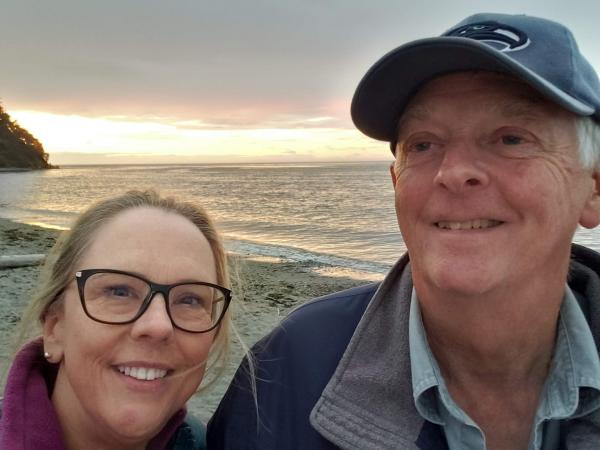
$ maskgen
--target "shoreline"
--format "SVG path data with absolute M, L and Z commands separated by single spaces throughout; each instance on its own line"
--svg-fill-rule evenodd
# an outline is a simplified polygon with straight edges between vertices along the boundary
M 237 264 L 232 273 L 236 274 L 242 288 L 244 298 L 240 298 L 239 290 L 232 304 L 235 328 L 248 348 L 276 326 L 288 311 L 309 299 L 381 279 L 377 274 L 363 274 L 314 261 L 297 261 L 236 253 L 232 255 Z M 40 270 L 40 266 L 0 269 L 0 365 L 5 368 L 13 351 L 11 344 L 12 332 L 19 320 L 21 310 L 28 302 Z M 59 234 L 59 230 L 35 226 L 0 218 L 0 255 L 15 255 L 47 253 Z M 233 336 L 231 357 L 226 370 L 219 380 L 205 391 L 197 394 L 188 403 L 188 409 L 201 420 L 206 422 L 218 404 L 243 355 L 242 348 Z
M 357 259 L 347 256 L 339 256 L 279 243 L 268 243 L 255 241 L 238 237 L 221 230 L 221 234 L 224 243 L 225 249 L 230 256 L 258 261 L 310 263 L 318 274 L 336 277 L 343 277 L 367 281 L 376 281 L 382 279 L 393 264 L 379 263 Z M 72 223 L 74 218 L 60 225 L 43 222 L 13 218 L 8 219 L 0 217 L 0 221 L 9 221 L 15 224 L 30 226 L 43 229 L 62 231 L 69 229 L 67 225 Z

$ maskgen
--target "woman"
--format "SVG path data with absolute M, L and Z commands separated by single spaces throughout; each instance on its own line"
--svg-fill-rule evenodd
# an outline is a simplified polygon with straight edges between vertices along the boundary
M 22 320 L 23 324 L 40 321 L 42 337 L 27 343 L 15 357 L 8 376 L 0 425 L 0 449 L 146 449 L 203 448 L 195 428 L 185 416 L 185 403 L 198 388 L 210 359 L 210 366 L 223 361 L 228 345 L 230 295 L 225 254 L 214 225 L 203 210 L 191 204 L 159 197 L 155 192 L 133 192 L 98 203 L 82 214 L 69 232 L 60 238 L 48 258 L 40 289 Z

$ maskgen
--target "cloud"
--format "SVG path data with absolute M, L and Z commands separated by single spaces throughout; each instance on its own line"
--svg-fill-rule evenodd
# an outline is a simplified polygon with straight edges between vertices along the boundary
M 354 89 L 365 72 L 379 57 L 406 41 L 439 34 L 462 18 L 476 11 L 471 0 L 442 1 L 372 0 L 319 1 L 315 0 L 229 0 L 222 2 L 187 0 L 105 0 L 101 1 L 55 0 L 51 2 L 30 0 L 3 0 L 0 27 L 2 31 L 0 86 L 0 96 L 7 111 L 28 110 L 96 119 L 122 120 L 126 122 L 159 122 L 182 132 L 258 129 L 353 129 L 349 109 Z M 596 66 L 600 67 L 600 41 L 597 37 L 597 19 L 600 15 L 600 1 L 581 0 L 576 9 L 560 0 L 501 1 L 492 0 L 475 6 L 482 9 L 540 15 L 562 21 L 573 29 L 581 47 Z

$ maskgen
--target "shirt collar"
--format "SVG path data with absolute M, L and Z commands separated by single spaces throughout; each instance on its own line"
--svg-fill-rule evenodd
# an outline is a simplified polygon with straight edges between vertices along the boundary
M 571 289 L 567 285 L 561 307 L 557 330 L 557 338 L 553 359 L 537 414 L 543 418 L 578 417 L 600 408 L 600 357 L 587 321 Z M 446 392 L 445 384 L 438 365 L 428 343 L 416 293 L 413 287 L 409 317 L 409 345 L 413 394 L 416 407 L 423 418 L 443 426 L 443 421 L 437 407 L 436 391 L 441 387 L 441 392 Z
M 422 319 L 419 303 L 415 289 L 413 287 L 412 291 L 409 318 L 409 349 L 410 355 L 413 396 L 416 408 L 422 417 L 434 423 L 442 425 L 445 424 L 439 413 L 437 406 L 436 391 L 432 388 L 437 387 L 444 383 L 436 360 L 430 349 Z
M 543 418 L 578 417 L 600 407 L 600 358 L 590 329 L 586 319 L 571 289 L 567 286 L 565 290 L 565 296 L 561 306 L 559 320 L 557 326 L 557 334 L 556 345 L 552 362 L 537 415 Z

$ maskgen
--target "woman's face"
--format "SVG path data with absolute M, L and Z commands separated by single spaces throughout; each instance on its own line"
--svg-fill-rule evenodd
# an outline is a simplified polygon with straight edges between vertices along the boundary
M 203 376 L 206 361 L 216 332 L 195 334 L 173 328 L 167 313 L 162 294 L 157 294 L 144 314 L 134 324 L 110 325 L 96 322 L 86 316 L 81 305 L 74 277 L 72 282 L 66 289 L 62 308 L 47 318 L 44 327 L 45 347 L 60 364 L 52 400 L 58 414 L 67 443 L 91 448 L 91 443 L 104 443 L 110 448 L 125 448 L 143 445 L 159 432 L 172 415 L 179 410 L 196 390 Z M 117 269 L 135 273 L 156 283 L 167 284 L 190 280 L 217 283 L 214 257 L 207 240 L 194 224 L 180 215 L 155 208 L 142 207 L 122 212 L 100 228 L 76 269 Z M 155 369 L 150 380 L 137 379 L 149 369 Z

